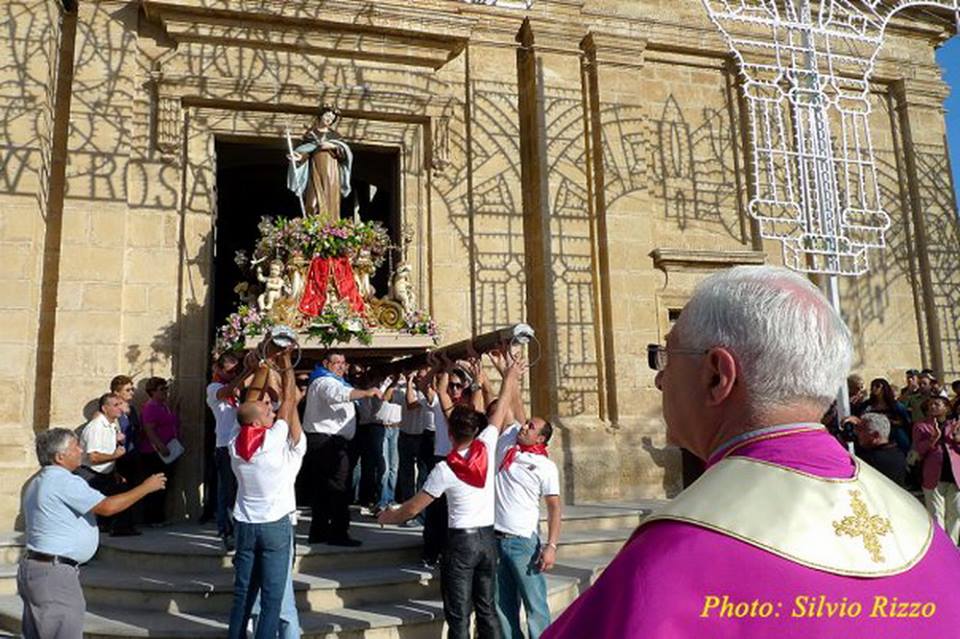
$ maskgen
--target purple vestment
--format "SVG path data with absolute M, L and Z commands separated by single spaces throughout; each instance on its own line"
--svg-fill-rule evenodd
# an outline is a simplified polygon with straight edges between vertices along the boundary
M 936 525 L 932 542 L 924 557 L 910 569 L 898 575 L 875 578 L 841 576 L 809 568 L 723 534 L 683 522 L 658 521 L 642 527 L 619 553 L 593 586 L 580 596 L 543 635 L 544 639 L 694 638 L 698 639 L 751 638 L 803 639 L 834 638 L 903 639 L 909 637 L 960 637 L 960 552 Z M 829 478 L 850 478 L 854 469 L 848 454 L 827 432 L 810 430 L 769 439 L 748 440 L 733 453 Z M 841 616 L 855 611 L 854 602 L 863 607 L 858 616 Z M 883 614 L 926 616 L 892 618 Z M 722 615 L 724 602 L 730 615 Z

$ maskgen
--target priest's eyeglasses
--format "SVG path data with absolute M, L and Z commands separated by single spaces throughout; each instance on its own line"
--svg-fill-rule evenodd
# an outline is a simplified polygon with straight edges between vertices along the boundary
M 696 349 L 668 348 L 664 345 L 656 344 L 648 344 L 647 349 L 648 365 L 650 369 L 658 372 L 664 370 L 667 365 L 668 359 L 668 353 L 672 354 L 681 355 L 685 354 L 690 355 L 701 355 L 706 354 L 710 350 Z

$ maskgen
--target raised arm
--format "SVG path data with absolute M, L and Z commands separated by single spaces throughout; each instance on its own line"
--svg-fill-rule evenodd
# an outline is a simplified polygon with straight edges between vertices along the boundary
M 218 389 L 216 396 L 219 401 L 226 401 L 234 397 L 239 389 L 245 386 L 248 380 L 252 378 L 258 368 L 255 355 L 251 352 L 248 352 L 243 359 L 243 369 L 232 381 Z
M 511 411 L 511 405 L 514 400 L 513 396 L 519 393 L 519 381 L 526 369 L 526 363 L 521 359 L 516 359 L 507 368 L 502 381 L 495 411 L 488 422 L 502 432 L 507 422 L 507 417 Z
M 302 428 L 297 407 L 299 403 L 299 395 L 296 383 L 291 357 L 289 350 L 285 350 L 279 357 L 280 365 L 283 369 L 281 376 L 281 396 L 278 417 L 289 424 L 289 438 L 295 446 L 299 442 L 302 435 Z

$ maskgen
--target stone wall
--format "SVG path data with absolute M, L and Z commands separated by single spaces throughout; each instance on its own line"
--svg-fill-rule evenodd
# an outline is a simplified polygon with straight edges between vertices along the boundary
M 173 492 L 181 514 L 198 513 L 213 262 L 213 233 L 218 215 L 215 144 L 218 139 L 263 142 L 303 126 L 318 103 L 335 102 L 345 113 L 338 129 L 345 139 L 397 149 L 401 158 L 401 218 L 415 232 L 410 254 L 419 296 L 453 340 L 524 319 L 535 323 L 543 347 L 528 387 L 530 403 L 561 426 L 553 454 L 563 468 L 566 496 L 578 500 L 673 494 L 679 489 L 679 453 L 665 444 L 657 391 L 645 362 L 645 344 L 662 341 L 676 313 L 705 274 L 733 264 L 780 262 L 780 246 L 760 240 L 744 210 L 748 196 L 746 142 L 736 69 L 698 2 L 537 0 L 528 12 L 446 0 L 353 2 L 185 0 L 80 2 L 74 37 L 62 38 L 59 6 L 53 2 L 18 2 L 3 10 L 2 50 L 12 53 L 1 69 L 7 105 L 0 193 L 1 280 L 5 291 L 0 347 L 9 364 L 0 374 L 0 424 L 24 437 L 11 440 L 22 474 L 31 430 L 83 422 L 82 408 L 119 372 L 172 377 L 189 448 Z M 930 43 L 945 35 L 930 23 L 897 26 L 881 54 L 871 118 L 885 202 L 894 222 L 887 251 L 873 256 L 874 271 L 842 287 L 844 313 L 858 335 L 858 371 L 894 377 L 923 362 L 960 376 L 957 336 L 957 226 L 943 139 L 942 86 Z M 68 82 L 62 82 L 64 42 L 71 51 Z M 57 179 L 57 140 L 68 162 Z

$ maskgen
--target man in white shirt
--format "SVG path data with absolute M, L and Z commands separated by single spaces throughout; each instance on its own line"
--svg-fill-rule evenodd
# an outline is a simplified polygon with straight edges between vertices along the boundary
M 218 532 L 227 551 L 234 550 L 233 523 L 231 513 L 235 499 L 237 486 L 235 477 L 232 471 L 228 445 L 240 426 L 237 420 L 237 409 L 240 400 L 239 391 L 243 383 L 256 371 L 250 366 L 241 366 L 240 360 L 236 353 L 228 352 L 220 355 L 214 366 L 213 381 L 206 387 L 206 403 L 215 418 L 215 455 L 214 460 L 217 476 L 216 517 Z
M 296 511 L 294 484 L 306 450 L 306 445 L 297 411 L 298 397 L 289 350 L 279 356 L 279 365 L 283 369 L 280 406 L 275 414 L 270 401 L 249 401 L 241 404 L 236 415 L 241 426 L 229 445 L 231 465 L 239 483 L 234 511 L 236 547 L 234 592 L 228 635 L 230 639 L 241 639 L 245 637 L 247 623 L 255 600 L 260 594 L 260 611 L 255 634 L 256 639 L 275 639 L 280 629 L 281 605 L 294 554 L 292 517 Z
M 443 555 L 441 573 L 441 586 L 449 639 L 467 639 L 470 635 L 470 611 L 476 612 L 478 636 L 483 639 L 500 637 L 500 623 L 494 607 L 494 583 L 496 568 L 494 477 L 496 470 L 496 444 L 515 394 L 519 392 L 519 380 L 525 368 L 523 362 L 516 362 L 508 368 L 502 384 L 496 409 L 488 421 L 484 414 L 467 406 L 454 406 L 449 417 L 449 433 L 454 446 L 452 452 L 432 470 L 420 492 L 395 510 L 384 511 L 377 519 L 382 524 L 399 524 L 412 518 L 441 496 L 447 496 L 448 516 L 447 541 Z M 450 380 L 447 372 L 440 375 L 438 392 L 445 393 Z
M 308 483 L 312 485 L 312 507 L 309 543 L 326 543 L 339 546 L 360 546 L 361 542 L 348 536 L 350 518 L 349 511 L 351 479 L 350 474 L 351 468 L 348 445 L 355 435 L 357 422 L 355 400 L 373 397 L 383 399 L 379 388 L 364 390 L 355 389 L 344 379 L 347 363 L 343 353 L 330 350 L 311 375 L 312 379 L 307 392 L 303 427 L 307 440 L 307 452 L 305 462 Z
M 547 587 L 543 572 L 549 570 L 555 562 L 560 529 L 561 513 L 559 494 L 559 474 L 555 463 L 548 458 L 546 448 L 552 435 L 552 424 L 538 417 L 533 417 L 522 425 L 515 423 L 502 434 L 498 442 L 495 514 L 495 530 L 498 548 L 497 587 L 497 609 L 505 639 L 524 639 L 520 624 L 520 604 L 522 600 L 526 613 L 528 639 L 538 639 L 551 621 L 547 598 Z M 540 496 L 545 498 L 548 511 L 548 541 L 543 547 L 538 535 Z M 517 417 L 522 418 L 522 405 Z
M 120 459 L 126 452 L 118 420 L 123 411 L 123 400 L 115 393 L 106 393 L 99 398 L 99 410 L 94 416 L 81 430 L 80 443 L 84 451 L 81 468 L 77 472 L 92 488 L 108 496 L 121 492 L 121 483 L 115 475 L 116 460 Z M 140 534 L 132 529 L 132 523 L 128 517 L 118 524 L 113 518 L 98 517 L 98 522 L 102 530 L 118 535 Z M 113 531 L 116 523 L 116 533 Z

